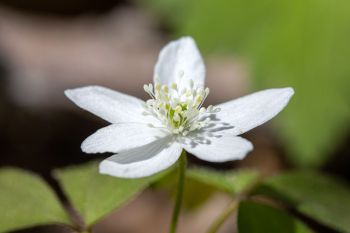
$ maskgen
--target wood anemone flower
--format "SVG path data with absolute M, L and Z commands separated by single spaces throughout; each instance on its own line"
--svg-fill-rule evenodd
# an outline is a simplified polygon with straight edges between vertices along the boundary
M 150 95 L 150 99 L 146 101 L 99 86 L 89 86 L 65 91 L 66 96 L 80 107 L 98 116 L 111 123 L 90 136 L 82 143 L 81 149 L 87 153 L 98 153 L 111 152 L 116 154 L 101 162 L 100 167 L 101 173 L 124 178 L 135 178 L 148 176 L 161 171 L 173 165 L 181 155 L 182 150 L 186 150 L 200 159 L 212 162 L 222 162 L 244 158 L 253 148 L 252 144 L 247 140 L 238 136 L 264 123 L 274 117 L 286 106 L 294 92 L 292 88 L 268 89 L 214 106 L 203 107 L 203 104 L 209 93 L 209 88 L 204 88 L 205 70 L 203 60 L 193 39 L 189 37 L 183 37 L 178 40 L 171 42 L 162 49 L 155 67 L 153 84 L 144 85 L 144 90 Z

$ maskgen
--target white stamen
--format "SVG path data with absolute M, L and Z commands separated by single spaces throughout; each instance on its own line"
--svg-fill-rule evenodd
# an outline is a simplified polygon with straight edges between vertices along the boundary
M 208 125 L 210 119 L 201 117 L 206 114 L 213 114 L 221 110 L 210 105 L 208 108 L 201 107 L 209 93 L 209 88 L 195 87 L 193 80 L 189 80 L 189 89 L 185 88 L 179 91 L 176 83 L 172 83 L 170 86 L 166 85 L 161 85 L 157 82 L 154 84 L 144 85 L 144 91 L 150 95 L 151 99 L 147 100 L 145 106 L 146 112 L 142 114 L 150 114 L 158 118 L 163 123 L 164 127 L 169 129 L 173 134 L 180 134 L 184 136 L 188 135 L 189 132 L 197 130 Z M 154 127 L 152 124 L 150 127 Z
M 193 89 L 194 83 L 192 79 L 191 78 L 189 82 L 190 84 L 190 88 Z

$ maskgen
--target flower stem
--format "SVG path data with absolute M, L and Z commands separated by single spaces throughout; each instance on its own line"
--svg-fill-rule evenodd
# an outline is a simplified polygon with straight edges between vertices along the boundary
M 229 216 L 237 210 L 239 203 L 237 199 L 234 199 L 230 204 L 213 223 L 209 228 L 210 229 L 206 232 L 209 233 L 216 233 L 227 219 L 229 218 Z
M 180 157 L 178 166 L 178 178 L 177 191 L 174 209 L 173 212 L 169 233 L 174 233 L 176 232 L 177 224 L 181 208 L 183 196 L 185 179 L 185 174 L 187 163 L 186 152 L 184 149 Z

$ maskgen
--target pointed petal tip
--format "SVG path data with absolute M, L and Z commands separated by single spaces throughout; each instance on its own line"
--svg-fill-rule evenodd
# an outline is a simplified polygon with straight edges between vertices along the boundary
M 64 95 L 70 100 L 75 103 L 76 103 L 76 100 L 79 99 L 79 94 L 87 87 L 80 87 L 78 88 L 67 89 L 64 91 Z
M 64 92 L 65 96 L 72 100 L 76 97 L 78 93 L 79 93 L 83 90 L 85 90 L 94 86 L 86 86 L 84 87 L 80 87 L 76 88 L 66 89 Z
M 169 42 L 170 43 L 185 42 L 191 42 L 195 43 L 195 42 L 194 38 L 188 35 L 184 35 L 186 36 L 178 37 L 180 38 L 176 39 Z
M 288 92 L 288 94 L 290 97 L 294 95 L 295 92 L 293 88 L 291 87 L 285 87 L 287 88 L 282 88 L 287 94 Z
M 80 147 L 81 151 L 87 154 L 92 154 L 105 153 L 105 151 L 100 150 L 96 150 L 87 139 L 89 139 L 89 137 L 87 138 L 82 142 Z
M 95 85 L 89 85 L 87 86 L 79 87 L 67 89 L 64 92 L 66 95 L 68 95 L 66 94 L 70 95 L 75 92 L 80 91 L 91 89 L 104 89 L 106 88 L 101 86 Z
M 189 36 L 184 36 L 178 39 L 180 42 L 180 40 L 183 41 L 193 42 L 195 45 L 195 41 L 193 37 Z
M 70 99 L 72 95 L 73 89 L 67 89 L 64 91 L 64 95 Z
M 294 88 L 290 87 L 283 87 L 279 88 L 276 88 L 266 89 L 258 92 L 270 91 L 274 91 L 277 94 L 281 94 L 286 96 L 288 97 L 292 97 L 294 94 L 295 93 Z
M 251 152 L 254 148 L 254 147 L 253 143 L 247 140 L 249 144 L 249 146 L 247 148 L 247 153 Z
M 81 146 L 80 147 L 82 152 L 87 153 L 87 154 L 92 153 L 89 149 L 89 147 L 86 142 L 86 138 L 81 144 Z
M 254 146 L 251 142 L 247 140 L 248 143 L 247 148 L 245 153 L 242 153 L 242 155 L 239 159 L 238 157 L 238 160 L 243 160 L 252 150 L 253 152 Z
M 92 144 L 91 146 L 91 141 L 90 139 L 92 135 L 91 135 L 85 139 L 81 144 L 80 147 L 81 151 L 87 154 L 94 154 L 101 153 L 105 153 L 106 151 L 101 150 L 97 150 Z
M 295 92 L 293 88 L 291 87 L 284 87 L 286 88 L 282 88 L 280 89 L 282 93 L 281 96 L 283 96 L 284 95 L 287 101 L 286 100 L 286 105 L 290 100 L 292 96 L 293 96 Z
M 235 158 L 235 160 L 241 160 L 245 159 L 248 155 L 249 153 L 253 151 L 254 147 L 252 143 L 250 141 L 246 140 L 247 144 L 245 150 L 246 151 L 243 151 L 240 155 Z M 231 161 L 233 160 L 228 160 Z

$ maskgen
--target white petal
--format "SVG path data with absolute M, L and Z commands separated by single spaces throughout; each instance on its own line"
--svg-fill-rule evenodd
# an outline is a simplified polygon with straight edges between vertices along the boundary
M 183 144 L 184 149 L 199 158 L 206 161 L 213 162 L 225 162 L 227 161 L 243 159 L 246 155 L 249 152 L 253 149 L 253 145 L 247 140 L 243 138 L 235 136 L 229 135 L 211 136 L 200 134 L 195 136 L 184 141 Z
M 196 86 L 204 86 L 205 76 L 205 67 L 200 53 L 196 45 L 194 40 L 190 37 L 184 37 L 178 40 L 173 41 L 166 45 L 161 51 L 157 62 L 154 71 L 154 81 L 158 80 L 162 84 L 169 84 L 176 82 L 180 89 L 187 87 L 189 87 L 190 82 L 191 78 Z
M 175 143 L 168 138 L 166 138 L 154 142 L 141 147 L 137 148 L 114 155 L 105 160 L 101 162 L 100 167 L 100 173 L 118 177 L 127 178 L 137 178 L 149 176 L 161 171 L 171 166 L 177 161 L 181 154 L 182 148 L 179 144 Z
M 216 113 L 214 117 L 218 125 L 224 129 L 228 129 L 232 134 L 237 135 L 244 133 L 266 122 L 278 114 L 288 103 L 295 91 L 291 88 L 282 88 L 278 89 L 271 89 L 260 91 L 216 106 L 222 110 L 220 112 Z
M 145 124 L 135 123 L 121 123 L 119 124 L 113 124 L 103 128 L 99 130 L 90 136 L 83 142 L 81 147 L 84 152 L 89 153 L 101 153 L 108 152 L 117 153 L 134 148 L 142 146 L 165 137 L 169 134 L 168 130 L 151 127 Z
M 66 96 L 76 104 L 80 107 L 94 114 L 111 123 L 129 122 L 148 123 L 157 124 L 157 120 L 151 116 L 144 116 L 142 113 L 144 110 L 143 106 L 144 102 L 138 98 L 121 93 L 104 87 L 96 86 L 88 86 L 86 87 L 78 88 L 65 91 Z

